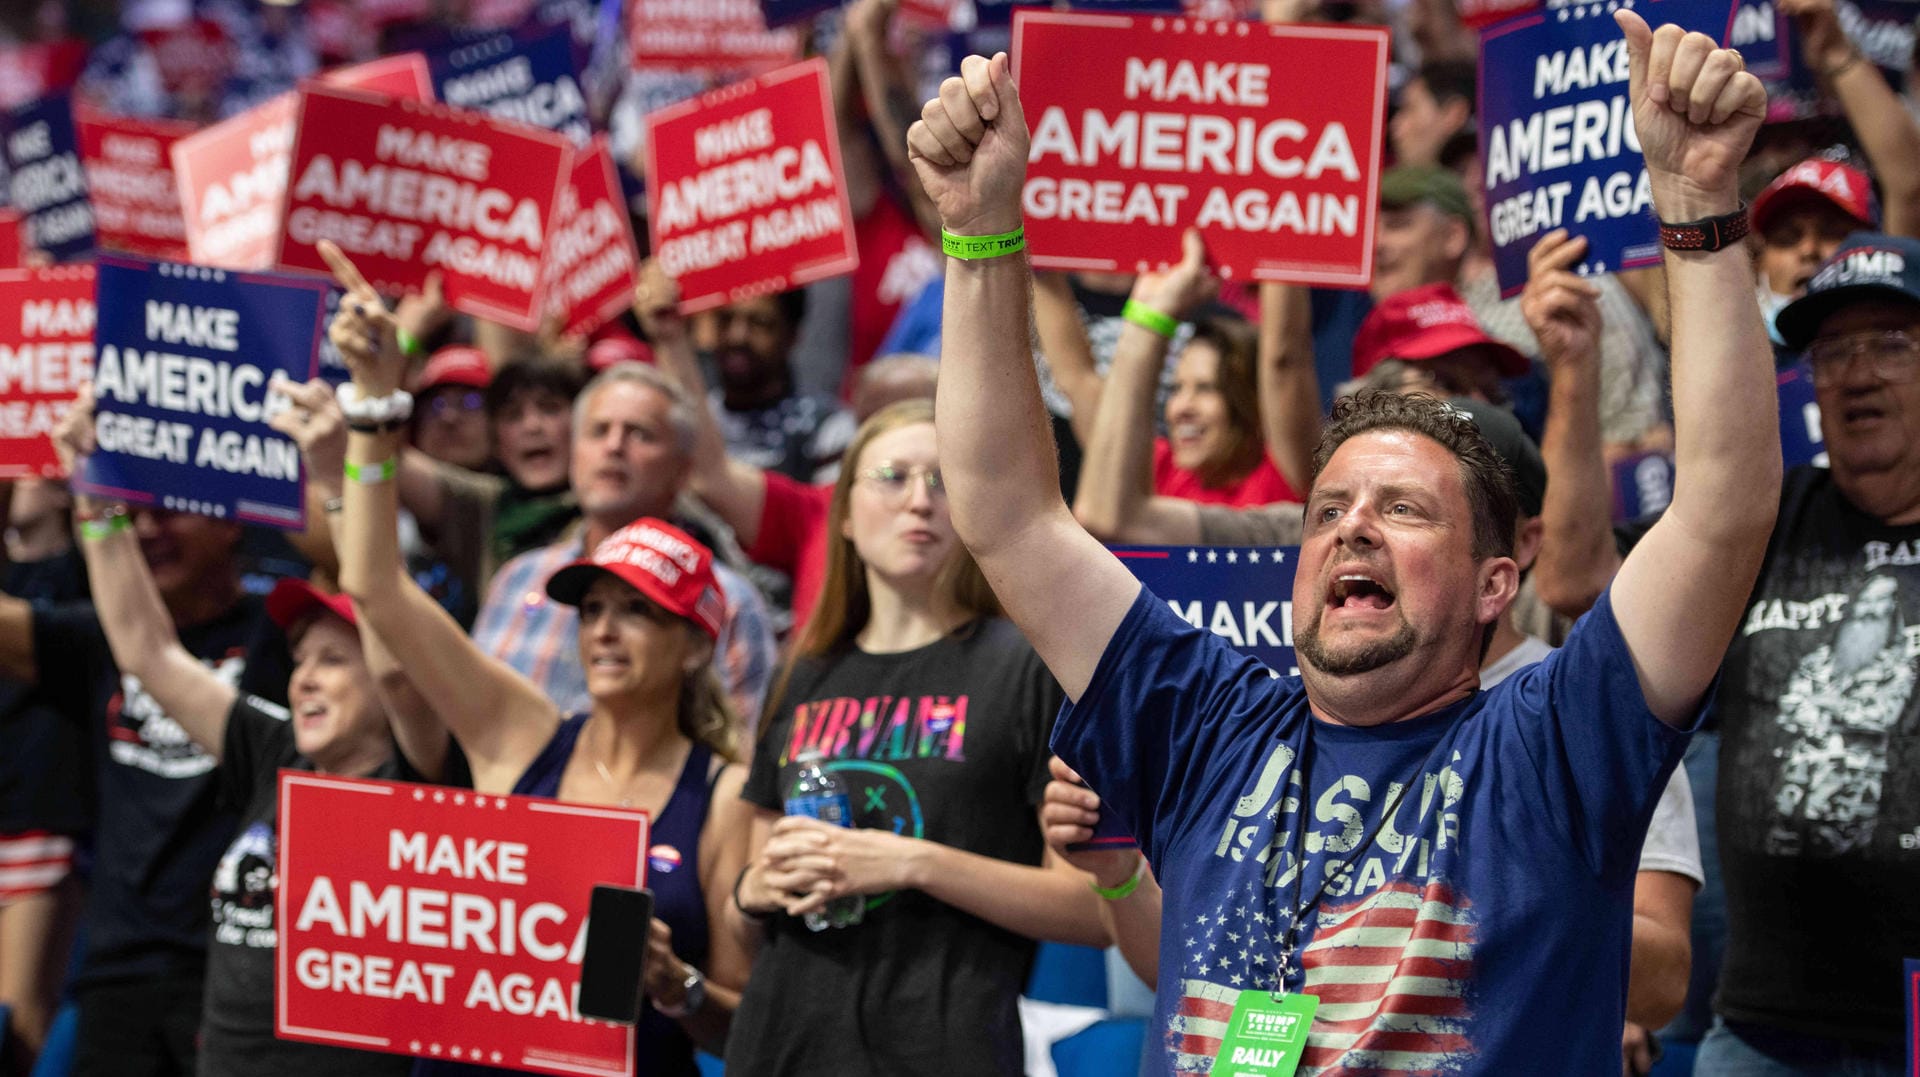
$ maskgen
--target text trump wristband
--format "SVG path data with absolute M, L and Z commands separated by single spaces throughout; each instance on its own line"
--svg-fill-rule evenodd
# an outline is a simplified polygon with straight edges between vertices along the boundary
M 961 236 L 942 230 L 941 234 L 943 250 L 947 256 L 968 260 L 986 259 L 1016 253 L 1025 248 L 1024 231 L 1022 227 L 1009 232 L 995 235 L 973 236 Z
M 344 466 L 344 473 L 347 479 L 365 485 L 375 485 L 392 480 L 398 472 L 398 459 L 391 457 L 376 464 L 360 465 L 348 460 Z

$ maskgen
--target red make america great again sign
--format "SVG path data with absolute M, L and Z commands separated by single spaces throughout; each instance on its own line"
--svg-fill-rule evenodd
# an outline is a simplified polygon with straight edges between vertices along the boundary
M 690 313 L 753 295 L 785 290 L 855 269 L 858 259 L 824 60 L 816 58 L 656 111 L 648 116 L 645 161 L 653 255 L 681 283 L 683 311 Z
M 457 310 L 528 332 L 537 329 L 546 308 L 539 294 L 544 272 L 550 219 L 571 165 L 572 145 L 560 134 L 468 111 L 309 83 L 301 91 L 278 255 L 280 268 L 327 272 L 316 246 L 322 238 L 337 242 L 376 288 L 398 292 L 418 289 L 433 269 L 444 271 L 447 302 Z
M 1206 238 L 1210 260 L 1223 276 L 1321 285 L 1364 286 L 1370 279 L 1386 87 L 1388 32 L 1380 28 L 1196 20 L 1174 16 L 1127 16 L 1020 11 L 1014 17 L 1014 69 L 1032 138 L 1023 207 L 1032 262 L 1037 268 L 1135 271 L 1179 260 L 1181 231 L 1196 225 Z
M 283 1038 L 577 1077 L 629 1077 L 633 1072 L 633 1030 L 578 1017 L 576 1000 L 591 892 L 595 885 L 645 886 L 649 829 L 645 813 L 526 797 L 500 797 L 441 787 L 329 777 L 285 769 L 280 772 L 276 978 L 276 1035 Z

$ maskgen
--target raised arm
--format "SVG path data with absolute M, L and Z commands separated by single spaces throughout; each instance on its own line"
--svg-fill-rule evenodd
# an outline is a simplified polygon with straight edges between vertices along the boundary
M 384 639 L 407 641 L 407 675 L 469 757 L 476 790 L 505 792 L 550 738 L 560 719 L 555 707 L 536 686 L 478 648 L 463 630 L 405 573 L 398 548 L 395 485 L 381 477 L 397 456 L 401 431 L 349 428 L 343 518 L 338 539 L 342 589 L 352 597 L 360 618 Z M 352 370 L 355 389 L 363 399 L 386 398 L 398 388 L 404 361 L 394 340 L 392 317 L 378 296 L 337 248 L 328 242 L 320 248 L 348 294 L 329 332 Z
M 1084 446 L 1090 447 L 1104 386 L 1067 272 L 1051 271 L 1035 274 L 1033 286 L 1033 319 L 1039 350 L 1054 384 L 1067 399 L 1071 412 L 1070 425 L 1076 439 Z
M 1548 480 L 1542 505 L 1543 538 L 1533 569 L 1534 584 L 1542 600 L 1564 616 L 1577 617 L 1588 610 L 1610 583 L 1620 563 L 1610 526 L 1610 485 L 1603 453 L 1599 412 L 1601 319 L 1595 286 L 1569 270 L 1586 251 L 1586 240 L 1556 229 L 1542 236 L 1529 253 L 1529 278 L 1522 296 L 1522 312 L 1541 345 L 1542 357 L 1550 372 L 1549 403 L 1541 446 Z
M 1145 515 L 1167 515 L 1171 512 L 1153 492 L 1153 464 L 1156 397 L 1171 339 L 1130 319 L 1123 326 L 1085 445 L 1081 476 L 1073 511 L 1087 531 L 1111 540 L 1125 531 L 1127 522 Z M 1183 260 L 1164 271 L 1146 273 L 1137 277 L 1128 302 L 1181 322 L 1218 292 L 1218 279 L 1207 270 L 1205 246 L 1197 230 L 1190 229 L 1183 238 Z
M 935 424 L 954 525 L 1005 606 L 1070 698 L 1082 696 L 1105 648 L 1140 589 L 1136 580 L 1075 522 L 1060 493 L 1055 451 L 1031 358 L 1029 273 L 1023 252 L 988 258 L 947 258 L 943 344 Z M 947 79 L 909 132 L 909 151 L 947 232 L 957 236 L 994 236 L 1019 230 L 1029 136 L 1005 53 L 990 60 L 972 55 L 963 61 L 960 75 Z
M 1884 232 L 1920 238 L 1920 124 L 1889 85 L 1876 65 L 1865 57 L 1847 35 L 1835 11 L 1835 0 L 1780 0 L 1779 10 L 1793 16 L 1805 59 L 1839 103 L 1866 156 L 1883 194 Z
M 294 406 L 268 420 L 275 429 L 293 439 L 300 448 L 311 508 L 320 522 L 309 528 L 326 537 L 328 551 L 336 550 L 344 537 L 343 504 L 343 470 L 348 433 L 332 386 L 317 377 L 305 384 L 283 383 L 280 387 Z M 363 619 L 356 632 L 397 746 L 414 770 L 429 781 L 441 780 L 449 745 L 446 728 L 412 684 L 374 626 Z
M 633 310 L 652 347 L 660 369 L 679 384 L 694 405 L 697 427 L 690 484 L 693 492 L 727 523 L 743 547 L 751 548 L 758 540 L 766 493 L 765 471 L 729 456 L 722 431 L 707 404 L 708 390 L 684 319 L 679 312 L 680 289 L 677 281 L 654 259 L 646 259 L 639 268 Z
M 1777 425 L 1768 418 L 1777 410 L 1772 351 L 1752 295 L 1754 278 L 1748 250 L 1738 243 L 1713 253 L 1666 251 L 1665 258 L 1673 321 L 1672 370 L 1676 482 L 1670 507 L 1623 564 L 1612 585 L 1613 607 L 1651 712 L 1672 725 L 1688 722 L 1720 665 L 1759 570 L 1777 511 L 1782 467 Z M 1716 48 L 1711 38 L 1669 25 L 1652 32 L 1636 13 L 1617 11 L 1631 57 L 1633 118 L 1642 143 L 1657 212 L 1666 221 L 1690 221 L 1738 211 L 1738 168 L 1765 114 L 1766 95 L 1757 78 L 1743 70 L 1737 51 Z
M 1289 485 L 1303 495 L 1311 483 L 1311 462 L 1321 434 L 1320 388 L 1315 364 L 1309 291 L 1303 287 L 1264 282 L 1260 287 L 1260 318 L 1258 340 L 1258 385 L 1260 417 L 1268 455 Z
M 80 544 L 87 566 L 94 605 L 115 662 L 122 674 L 135 677 L 194 742 L 217 759 L 222 753 L 228 717 L 238 690 L 215 674 L 184 648 L 142 552 L 126 508 L 76 493 L 75 516 L 83 518 L 105 512 L 101 518 L 81 525 Z M 79 460 L 94 449 L 94 395 L 90 384 L 84 384 L 54 433 L 54 443 L 67 473 L 75 475 Z
M 904 68 L 892 57 L 888 41 L 888 27 L 898 7 L 898 0 L 856 0 L 845 9 L 844 36 L 866 107 L 867 115 L 886 163 L 906 196 L 915 219 L 930 237 L 939 224 L 938 214 L 917 179 L 907 157 L 906 132 L 915 119 L 913 91 Z

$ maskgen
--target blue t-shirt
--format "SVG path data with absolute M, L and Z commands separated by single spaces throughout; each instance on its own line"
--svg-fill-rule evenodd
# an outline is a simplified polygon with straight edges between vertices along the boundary
M 1654 806 L 1689 737 L 1650 714 L 1606 595 L 1553 655 L 1489 690 L 1430 715 L 1364 730 L 1314 720 L 1298 678 L 1278 678 L 1210 633 L 1193 628 L 1144 588 L 1106 650 L 1082 699 L 1062 709 L 1053 744 L 1139 839 L 1164 890 L 1156 1023 L 1174 1072 L 1207 1073 L 1240 989 L 1271 986 L 1294 910 L 1333 876 L 1302 925 L 1286 988 L 1320 997 L 1301 1074 L 1619 1074 L 1637 857 Z M 1302 799 L 1312 805 L 1312 821 L 1300 827 Z

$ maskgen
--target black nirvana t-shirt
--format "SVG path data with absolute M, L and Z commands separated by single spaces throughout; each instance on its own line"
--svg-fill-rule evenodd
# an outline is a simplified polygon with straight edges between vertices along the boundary
M 239 811 L 239 828 L 211 876 L 212 943 L 209 949 L 200 1069 L 201 1077 L 241 1077 L 269 1073 L 291 1077 L 339 1077 L 344 1074 L 403 1075 L 411 1071 L 411 1058 L 274 1039 L 276 925 L 278 773 L 281 767 L 311 770 L 313 765 L 298 754 L 287 712 L 280 705 L 242 694 L 229 712 L 217 785 L 221 806 Z M 368 777 L 411 780 L 418 778 L 396 756 Z
M 1048 736 L 1063 695 L 1024 638 L 1005 620 L 991 618 L 913 652 L 879 655 L 854 652 L 798 663 L 779 708 L 769 712 L 743 796 L 758 806 L 780 813 L 798 769 L 793 758 L 809 747 L 824 751 L 827 770 L 845 782 L 859 826 L 884 828 L 1001 860 L 1037 866 L 1045 850 L 1036 813 L 1047 780 Z M 1018 1074 L 1024 1071 L 1017 1001 L 1029 971 L 1034 943 L 914 890 L 870 896 L 863 924 L 815 933 L 784 915 L 773 918 L 733 1024 L 726 1055 L 729 1071 L 758 1075 Z
M 1826 470 L 1802 468 L 1790 472 L 1768 558 L 1726 660 L 1717 706 L 1723 736 L 1716 812 L 1731 931 L 1716 1004 L 1724 1017 L 1822 1036 L 1896 1043 L 1902 1035 L 1902 957 L 1920 957 L 1920 920 L 1913 895 L 1920 892 L 1920 594 L 1920 525 L 1889 528 L 1846 503 Z
M 194 744 L 134 679 L 118 672 L 92 606 L 81 604 L 36 611 L 32 627 L 40 692 L 65 713 L 87 716 L 98 796 L 95 863 L 88 906 L 87 955 L 79 980 L 85 983 L 199 971 L 207 944 L 206 885 L 233 831 L 234 817 L 216 806 L 213 756 Z M 214 620 L 179 631 L 183 647 L 244 692 L 283 702 L 290 665 L 283 637 L 267 618 L 260 600 L 248 597 Z

